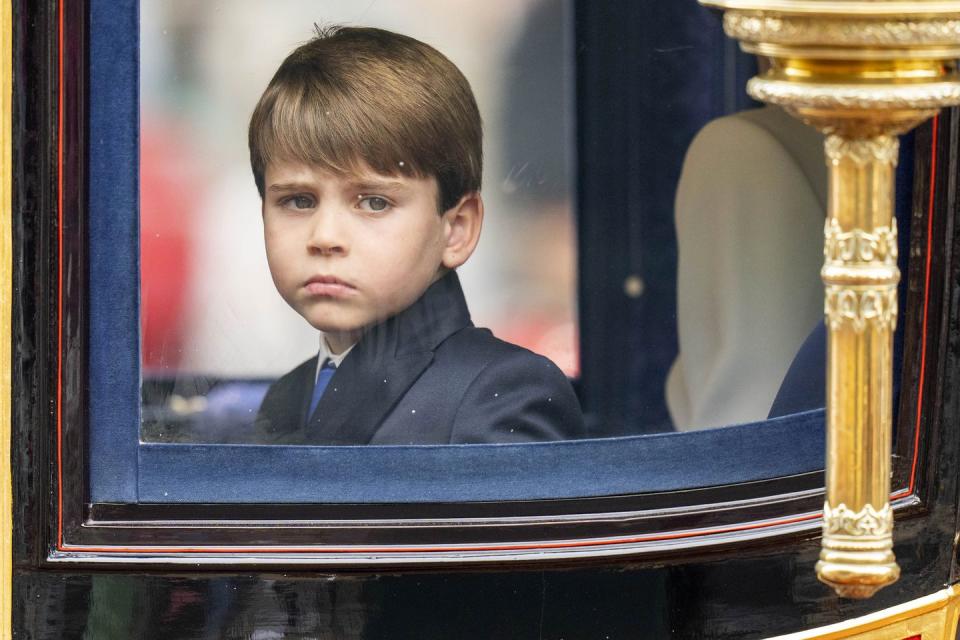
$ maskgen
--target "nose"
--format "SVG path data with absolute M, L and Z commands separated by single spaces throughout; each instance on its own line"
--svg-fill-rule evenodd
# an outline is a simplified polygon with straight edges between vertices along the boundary
M 311 218 L 311 226 L 307 244 L 308 253 L 319 255 L 345 255 L 347 251 L 346 232 L 342 223 L 342 218 L 337 211 L 329 207 L 321 207 L 316 210 Z

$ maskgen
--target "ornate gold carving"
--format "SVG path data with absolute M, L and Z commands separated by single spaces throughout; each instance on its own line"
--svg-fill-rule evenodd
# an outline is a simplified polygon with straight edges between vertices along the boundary
M 888 502 L 877 508 L 869 503 L 855 511 L 842 503 L 833 508 L 826 500 L 824 507 L 822 548 L 817 566 L 818 578 L 835 588 L 842 597 L 862 598 L 870 596 L 879 588 L 896 580 L 900 572 L 892 552 L 893 511 Z
M 0 337 L 0 430 L 0 638 L 13 638 L 11 611 L 12 607 L 13 576 L 12 541 L 14 522 L 11 465 L 11 406 L 12 398 L 11 375 L 12 366 L 11 353 L 12 335 L 11 310 L 13 298 L 12 282 L 13 278 L 12 239 L 13 216 L 12 201 L 12 97 L 13 57 L 12 50 L 14 17 L 11 0 L 0 0 Z
M 744 41 L 802 45 L 858 46 L 900 46 L 960 44 L 960 20 L 944 18 L 901 20 L 857 18 L 851 19 L 828 19 L 803 16 L 777 15 L 738 12 L 732 11 L 724 15 L 724 29 L 728 36 Z
M 823 147 L 828 162 L 835 165 L 844 160 L 851 160 L 858 166 L 863 166 L 875 162 L 897 166 L 897 159 L 900 152 L 900 142 L 895 136 L 876 136 L 869 138 L 856 138 L 852 139 L 841 136 L 830 135 L 824 140 Z
M 884 110 L 892 109 L 915 110 L 934 109 L 960 103 L 960 84 L 953 82 L 933 82 L 908 85 L 839 85 L 795 82 L 755 77 L 748 82 L 747 92 L 757 100 L 785 106 L 831 109 Z
M 889 226 L 876 227 L 872 233 L 858 228 L 844 232 L 835 218 L 830 217 L 825 223 L 824 236 L 824 256 L 827 263 L 845 263 L 858 262 L 862 263 L 877 262 L 895 266 L 898 258 L 898 241 L 896 221 Z
M 818 577 L 845 597 L 867 597 L 900 577 L 892 548 L 892 518 L 888 501 L 891 428 L 892 333 L 897 322 L 897 237 L 892 215 L 893 169 L 897 159 L 896 137 L 934 114 L 939 108 L 960 103 L 960 1 L 840 0 L 699 0 L 704 4 L 727 10 L 723 23 L 728 34 L 739 39 L 743 50 L 770 58 L 772 64 L 764 76 L 750 80 L 747 92 L 756 99 L 784 107 L 786 111 L 827 134 L 826 150 L 830 184 L 828 222 L 825 228 L 825 261 L 821 274 L 826 289 L 824 307 L 828 325 L 827 498 L 821 554 L 816 569 Z
M 927 0 L 920 2 L 913 0 L 745 0 L 701 0 L 701 4 L 725 10 L 754 11 L 779 11 L 795 15 L 814 15 L 823 17 L 836 15 L 874 17 L 878 16 L 907 18 L 929 15 L 945 15 L 960 12 L 960 0 Z
M 860 289 L 851 288 L 834 285 L 827 285 L 825 290 L 824 311 L 826 319 L 831 329 L 838 329 L 846 323 L 851 323 L 855 332 L 862 333 L 870 324 L 879 329 L 895 330 L 898 314 L 896 286 Z
M 930 594 L 855 618 L 845 618 L 841 621 L 824 626 L 808 628 L 793 633 L 766 640 L 887 640 L 919 637 L 925 640 L 945 640 L 955 638 L 960 602 L 960 590 L 954 585 Z
M 828 502 L 824 503 L 824 511 L 823 532 L 825 536 L 842 535 L 861 537 L 890 537 L 893 527 L 893 512 L 889 504 L 885 504 L 878 510 L 872 505 L 868 504 L 858 511 L 853 511 L 842 503 L 835 507 L 831 507 Z

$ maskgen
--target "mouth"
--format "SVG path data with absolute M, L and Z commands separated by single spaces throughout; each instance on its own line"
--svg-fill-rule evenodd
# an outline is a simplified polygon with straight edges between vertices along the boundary
M 304 284 L 305 291 L 311 296 L 341 298 L 347 297 L 356 293 L 356 289 L 353 285 L 334 276 L 323 275 L 319 275 L 310 278 Z

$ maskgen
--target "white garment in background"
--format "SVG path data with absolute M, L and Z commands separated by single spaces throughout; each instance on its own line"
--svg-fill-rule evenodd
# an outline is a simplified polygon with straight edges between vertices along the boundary
M 678 335 L 680 352 L 671 369 L 666 386 L 668 407 L 677 430 L 689 430 L 765 419 L 786 372 L 802 342 L 823 317 L 820 273 L 826 201 L 826 174 L 821 135 L 777 108 L 766 107 L 716 119 L 699 132 L 688 150 L 677 191 L 675 212 L 678 243 Z

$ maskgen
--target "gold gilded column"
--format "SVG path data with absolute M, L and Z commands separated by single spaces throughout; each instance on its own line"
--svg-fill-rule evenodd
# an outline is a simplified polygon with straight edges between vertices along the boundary
M 819 578 L 845 597 L 865 598 L 900 576 L 892 550 L 893 515 L 889 502 L 892 425 L 892 337 L 897 321 L 897 236 L 893 217 L 894 181 L 899 135 L 933 115 L 941 107 L 960 103 L 960 89 L 955 60 L 960 57 L 960 1 L 933 0 L 909 2 L 896 0 L 700 0 L 703 4 L 724 10 L 724 30 L 748 52 L 770 59 L 769 70 L 748 82 L 748 92 L 757 99 L 780 106 L 826 134 L 825 155 L 830 177 L 822 275 L 825 287 L 824 310 L 828 328 L 826 493 L 821 556 L 816 568 Z
M 897 318 L 897 235 L 893 215 L 893 177 L 898 148 L 897 138 L 889 134 L 854 140 L 831 134 L 825 143 L 829 172 L 829 209 L 825 229 L 823 280 L 825 284 L 825 314 L 829 332 L 827 366 L 827 496 L 824 506 L 824 526 L 821 559 L 817 566 L 818 576 L 846 597 L 863 597 L 896 580 L 900 573 L 892 552 L 892 512 L 888 502 L 892 427 L 892 336 Z
M 13 23 L 12 4 L 10 0 L 0 0 L 0 640 L 12 638 L 12 612 L 13 566 L 12 549 L 13 527 L 13 507 L 11 457 L 11 426 L 12 386 L 11 337 L 12 279 L 13 266 L 12 259 L 12 135 L 13 61 L 12 57 Z

